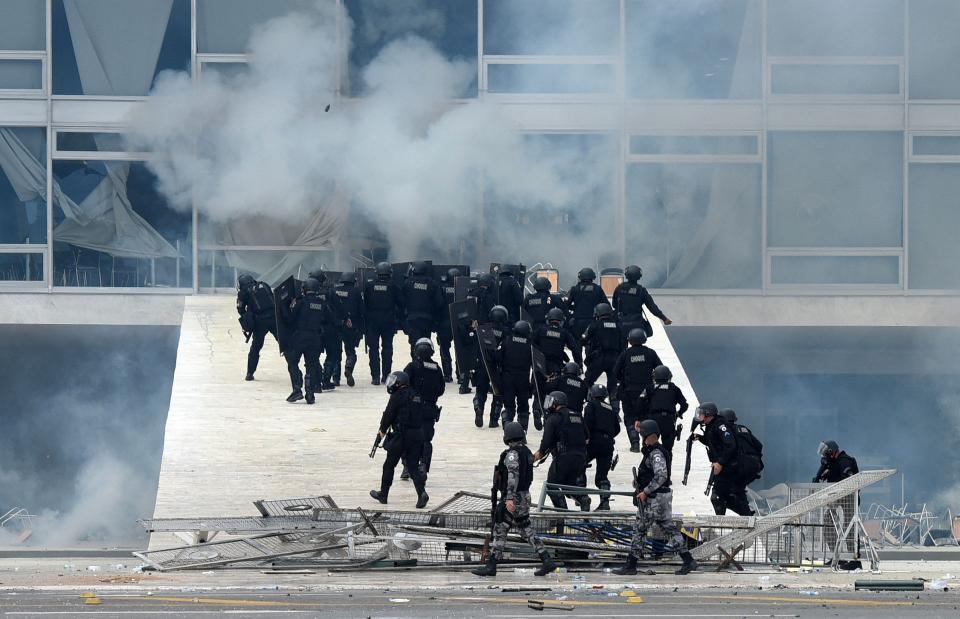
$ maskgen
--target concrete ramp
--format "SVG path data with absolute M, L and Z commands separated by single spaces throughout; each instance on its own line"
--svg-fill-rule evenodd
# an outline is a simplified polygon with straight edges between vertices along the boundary
M 247 348 L 239 326 L 232 296 L 187 296 L 185 303 L 154 518 L 255 515 L 254 500 L 330 494 L 341 507 L 373 507 L 380 505 L 368 497 L 368 490 L 378 488 L 384 455 L 381 450 L 373 461 L 368 456 L 387 397 L 384 387 L 371 385 L 366 355 L 360 351 L 355 388 L 344 387 L 318 395 L 316 405 L 285 402 L 290 386 L 285 364 L 272 337 L 268 336 L 254 382 L 244 382 Z M 472 395 L 457 395 L 455 383 L 439 401 L 444 409 L 436 432 L 434 456 L 428 489 L 433 507 L 459 490 L 489 492 L 493 467 L 503 446 L 501 431 L 473 426 Z M 675 512 L 712 513 L 709 500 L 702 494 L 709 474 L 703 448 L 695 445 L 695 458 L 689 486 L 681 486 L 685 444 L 683 440 L 676 444 L 674 458 Z M 694 409 L 698 401 L 661 325 L 657 322 L 651 344 L 673 373 Z M 639 454 L 631 454 L 625 438 L 617 443 L 621 462 L 610 478 L 615 488 L 630 488 L 632 467 L 639 461 Z M 411 510 L 417 498 L 411 483 L 399 481 L 399 472 L 390 496 L 390 508 Z M 395 369 L 401 369 L 409 360 L 407 338 L 400 333 L 395 342 Z M 177 543 L 169 534 L 155 534 L 150 548 L 157 548 Z M 546 466 L 536 469 L 535 492 L 546 478 Z M 631 509 L 628 498 L 615 497 L 613 509 Z M 530 427 L 530 448 L 535 449 L 542 434 Z M 691 413 L 685 415 L 684 424 L 688 427 Z M 587 475 L 593 487 L 592 468 Z

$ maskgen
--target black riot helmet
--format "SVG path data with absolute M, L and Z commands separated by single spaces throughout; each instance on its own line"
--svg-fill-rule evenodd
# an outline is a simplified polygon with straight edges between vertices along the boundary
M 645 344 L 647 338 L 646 334 L 643 329 L 639 328 L 634 328 L 629 331 L 628 337 L 628 341 L 630 345 L 639 346 Z
M 489 316 L 488 316 L 490 321 L 496 323 L 502 323 L 507 320 L 509 315 L 507 309 L 501 305 L 497 305 L 490 309 Z
M 392 279 L 393 272 L 392 265 L 388 262 L 381 262 L 377 264 L 375 269 L 377 277 L 382 280 L 388 279 Z
M 642 270 L 639 266 L 635 265 L 629 265 L 624 271 L 624 276 L 628 282 L 635 283 L 642 278 Z
M 664 383 L 669 382 L 672 378 L 672 373 L 669 368 L 663 365 L 659 365 L 653 369 L 652 376 L 654 383 Z
M 306 292 L 310 292 L 315 293 L 319 291 L 321 286 L 320 281 L 312 277 L 308 277 L 303 284 L 303 290 Z
M 818 455 L 821 457 L 832 457 L 839 452 L 839 446 L 835 441 L 831 440 L 821 441 L 818 447 Z
M 246 288 L 251 287 L 255 285 L 255 279 L 251 275 L 247 274 L 239 275 L 238 282 L 238 288 Z
M 601 400 L 605 399 L 608 395 L 608 390 L 604 385 L 600 384 L 593 384 L 589 389 L 588 395 L 590 399 L 596 399 Z
M 550 292 L 552 285 L 550 280 L 545 277 L 537 277 L 534 282 L 534 290 L 538 292 Z
M 456 278 L 460 276 L 460 271 L 456 268 L 450 268 L 447 272 L 447 281 L 452 283 L 455 282 Z
M 402 371 L 398 371 L 391 373 L 387 378 L 386 383 L 387 392 L 391 394 L 402 388 L 409 386 L 409 378 L 408 374 Z
M 341 283 L 352 284 L 356 283 L 356 271 L 347 271 L 342 273 L 339 280 Z
M 493 275 L 488 273 L 483 273 L 478 278 L 478 285 L 482 287 L 487 288 L 492 287 L 495 283 L 495 279 Z
M 312 271 L 308 274 L 308 278 L 312 278 L 317 280 L 321 284 L 326 280 L 326 276 L 325 272 L 320 269 L 317 269 Z
M 548 394 L 544 400 L 543 405 L 546 410 L 551 411 L 559 410 L 562 407 L 568 406 L 568 399 L 566 394 L 561 391 L 555 391 Z
M 414 353 L 417 359 L 422 360 L 426 359 L 432 356 L 435 350 L 432 342 L 429 338 L 423 337 L 416 341 L 414 348 Z
M 503 439 L 504 443 L 509 445 L 511 443 L 525 440 L 525 432 L 523 426 L 518 422 L 507 422 L 503 427 L 504 433 Z
M 564 319 L 564 314 L 562 310 L 558 307 L 554 307 L 549 310 L 546 315 L 546 319 L 549 324 L 556 326 L 560 326 Z
M 701 423 L 708 417 L 716 417 L 719 413 L 718 409 L 715 403 L 711 402 L 702 402 L 697 408 L 695 414 L 695 419 Z
M 529 322 L 521 320 L 516 322 L 513 328 L 513 333 L 518 336 L 523 337 L 529 337 L 532 332 L 532 328 Z
M 596 278 L 596 273 L 592 268 L 586 267 L 581 269 L 578 273 L 578 280 L 581 282 L 593 282 Z
M 732 409 L 724 409 L 719 411 L 719 415 L 725 422 L 730 423 L 737 423 L 737 417 L 736 412 Z
M 613 314 L 613 310 L 609 303 L 600 303 L 595 306 L 594 311 L 594 318 L 598 319 L 601 318 L 607 317 Z
M 579 377 L 581 374 L 581 370 L 580 365 L 575 362 L 571 361 L 565 364 L 562 370 L 562 376 L 572 376 Z
M 660 429 L 658 423 L 652 419 L 646 419 L 640 422 L 638 432 L 642 438 L 646 439 L 649 435 L 654 434 L 660 435 Z
M 413 262 L 411 268 L 412 273 L 419 276 L 426 275 L 429 269 L 428 265 L 425 261 L 419 260 Z

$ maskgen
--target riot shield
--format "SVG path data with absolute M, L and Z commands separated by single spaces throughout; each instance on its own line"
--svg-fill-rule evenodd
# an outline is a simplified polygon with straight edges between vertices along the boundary
M 469 292 L 478 286 L 478 278 L 475 276 L 461 276 L 456 278 L 455 285 L 455 300 L 460 301 L 467 300 Z
M 357 275 L 357 285 L 362 291 L 367 282 L 374 281 L 376 280 L 376 270 L 372 267 L 358 267 L 356 271 Z
M 546 359 L 544 353 L 537 348 L 531 343 L 531 350 L 532 362 L 534 374 L 532 383 L 534 387 L 534 396 L 536 399 L 537 409 L 542 410 L 543 394 L 540 393 L 538 374 L 543 377 L 547 376 Z
M 277 338 L 281 354 L 285 352 L 290 344 L 293 330 L 290 320 L 290 303 L 299 295 L 302 288 L 302 283 L 291 275 L 274 289 L 275 312 L 277 323 Z
M 461 276 L 470 276 L 470 267 L 466 265 L 444 264 L 432 264 L 432 275 L 436 282 L 446 282 L 448 271 L 453 268 L 457 269 Z
M 476 329 L 481 360 L 490 380 L 491 388 L 492 393 L 496 396 L 501 395 L 500 384 L 501 384 L 499 368 L 493 363 L 492 356 L 499 346 L 500 342 L 490 325 L 479 325 Z
M 476 300 L 471 298 L 460 301 L 456 301 L 448 306 L 453 335 L 454 350 L 458 366 L 461 373 L 466 373 L 476 369 L 477 352 L 476 347 L 476 337 L 471 337 L 473 323 L 477 318 L 478 313 Z

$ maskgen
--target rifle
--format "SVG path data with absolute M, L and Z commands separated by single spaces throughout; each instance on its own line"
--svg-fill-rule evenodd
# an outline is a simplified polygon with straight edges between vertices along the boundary
M 715 479 L 715 475 L 711 469 L 711 473 L 709 478 L 707 484 L 704 494 L 706 496 L 710 496 L 714 483 Z
M 377 450 L 380 446 L 383 439 L 378 432 L 372 447 L 369 453 L 369 458 L 373 459 Z
M 695 434 L 691 431 L 691 433 L 687 439 L 685 461 L 682 485 L 687 485 L 689 473 L 691 468 L 692 451 L 693 443 L 699 435 Z
M 540 459 L 534 462 L 533 466 L 535 467 L 539 467 L 542 463 L 546 461 L 551 454 L 549 452 L 545 454 L 540 458 Z
M 611 462 L 609 469 L 611 471 L 615 470 L 616 467 L 619 461 L 619 453 L 615 453 L 615 454 Z
M 493 479 L 491 489 L 491 510 L 490 514 L 491 518 L 490 541 L 492 543 L 494 537 L 497 519 L 498 499 L 498 494 L 500 482 L 500 469 L 498 466 L 494 468 Z
M 634 505 L 638 507 L 640 506 L 640 502 L 636 491 L 640 489 L 638 487 L 639 483 L 638 472 L 637 467 L 632 467 L 633 487 L 635 491 L 632 500 Z

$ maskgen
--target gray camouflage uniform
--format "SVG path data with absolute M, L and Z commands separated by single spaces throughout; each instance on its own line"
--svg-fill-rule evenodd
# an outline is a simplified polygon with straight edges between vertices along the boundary
M 646 468 L 653 472 L 652 480 L 641 490 L 648 496 L 647 501 L 638 505 L 638 512 L 635 518 L 631 549 L 631 555 L 636 558 L 641 558 L 644 538 L 651 525 L 656 524 L 668 538 L 675 550 L 681 550 L 685 548 L 683 538 L 672 516 L 672 493 L 669 486 L 657 494 L 652 494 L 663 486 L 669 479 L 669 471 L 666 459 L 660 449 L 650 449 L 644 457 L 640 465 L 640 470 Z
M 510 529 L 515 527 L 524 541 L 530 544 L 540 556 L 545 550 L 542 541 L 536 536 L 529 518 L 531 499 L 530 491 L 517 491 L 520 478 L 521 458 L 516 450 L 524 446 L 522 442 L 511 443 L 503 460 L 507 471 L 507 479 L 506 490 L 497 511 L 497 522 L 494 528 L 494 534 L 492 549 L 494 556 L 497 560 L 501 559 Z M 506 510 L 505 504 L 506 500 L 514 500 L 515 509 L 512 514 Z

